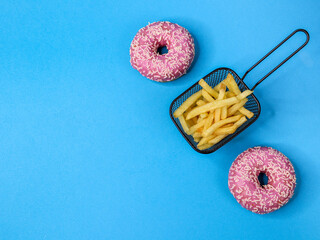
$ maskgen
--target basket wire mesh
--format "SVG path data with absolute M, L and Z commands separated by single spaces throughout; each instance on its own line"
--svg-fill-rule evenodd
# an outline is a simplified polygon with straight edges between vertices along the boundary
M 193 94 L 202 89 L 202 87 L 197 83 L 193 85 L 173 101 L 170 107 L 170 114 L 171 118 L 178 129 L 183 136 L 188 142 L 195 151 L 206 154 L 211 153 L 215 151 L 231 140 L 248 127 L 259 117 L 260 113 L 260 104 L 255 96 L 252 94 L 248 96 L 248 100 L 244 107 L 254 113 L 254 116 L 250 119 L 249 119 L 242 125 L 237 129 L 235 133 L 229 135 L 218 143 L 207 149 L 203 150 L 199 150 L 197 147 L 198 142 L 195 142 L 192 136 L 185 133 L 178 119 L 179 118 L 174 118 L 173 114 L 176 109 L 188 98 Z M 226 68 L 219 68 L 210 73 L 203 78 L 211 87 L 214 87 L 226 78 L 228 73 L 232 74 L 240 89 L 242 91 L 249 89 L 246 85 L 233 70 Z

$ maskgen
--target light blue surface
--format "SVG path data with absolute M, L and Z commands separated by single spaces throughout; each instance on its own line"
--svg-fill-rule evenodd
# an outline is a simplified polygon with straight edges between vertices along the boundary
M 0 1 L 0 30 L 0 134 L 0 240 L 77 239 L 113 239 L 184 239 L 320 239 L 320 189 L 319 184 L 320 156 L 320 107 L 320 1 L 145 1 L 141 0 L 129 1 Z M 262 106 L 261 116 L 253 125 L 227 145 L 211 155 L 202 155 L 194 151 L 181 136 L 169 118 L 169 105 L 174 98 L 199 79 L 216 68 L 224 66 L 234 69 L 240 76 L 262 56 L 296 28 L 307 28 L 311 37 L 309 44 L 293 58 L 258 87 L 255 92 Z M 237 155 L 248 148 L 257 145 L 271 146 L 281 151 L 291 159 L 297 173 L 298 183 L 294 197 L 286 206 L 271 214 L 260 216 L 243 209 L 230 194 L 227 184 L 228 170 Z M 129 63 L 129 46 L 136 32 L 148 22 L 168 20 L 186 27 L 195 38 L 197 54 L 193 65 L 188 74 L 173 82 L 164 84 L 156 83 L 141 76 Z M 251 86 L 276 63 L 305 39 L 301 33 L 262 66 L 247 77 L 246 82 Z

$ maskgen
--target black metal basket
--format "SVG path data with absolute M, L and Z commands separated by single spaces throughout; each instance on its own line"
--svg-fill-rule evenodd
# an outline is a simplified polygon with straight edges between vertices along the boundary
M 201 89 L 201 87 L 197 82 L 189 88 L 175 99 L 173 101 L 170 106 L 169 112 L 172 120 L 180 132 L 190 145 L 195 150 L 200 153 L 206 154 L 211 153 L 215 151 L 227 143 L 239 134 L 257 120 L 260 114 L 261 110 L 260 104 L 257 98 L 252 94 L 248 96 L 248 100 L 244 107 L 254 113 L 254 116 L 238 128 L 235 133 L 229 135 L 218 143 L 209 148 L 204 150 L 199 150 L 197 147 L 197 143 L 193 139 L 193 137 L 185 133 L 178 119 L 173 116 L 174 111 L 189 97 Z M 228 73 L 232 74 L 239 87 L 241 91 L 249 90 L 248 86 L 243 81 L 246 75 L 272 53 L 291 37 L 298 32 L 302 32 L 306 34 L 306 41 L 302 45 L 267 74 L 257 82 L 251 90 L 253 90 L 265 79 L 275 71 L 294 55 L 304 47 L 308 42 L 310 37 L 307 31 L 303 29 L 298 29 L 293 32 L 274 48 L 262 58 L 247 71 L 241 79 L 236 72 L 231 69 L 227 68 L 218 68 L 207 75 L 203 78 L 212 88 L 218 84 L 226 78 Z

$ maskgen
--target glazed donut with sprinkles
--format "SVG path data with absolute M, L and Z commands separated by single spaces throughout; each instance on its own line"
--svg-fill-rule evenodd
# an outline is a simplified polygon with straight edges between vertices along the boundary
M 190 33 L 184 28 L 175 23 L 165 22 L 156 22 L 148 25 L 138 31 L 131 44 L 130 49 L 130 61 L 132 66 L 136 69 L 144 76 L 152 80 L 160 82 L 166 82 L 171 81 L 180 77 L 187 72 L 188 69 L 191 65 L 195 55 L 194 41 Z M 165 54 L 159 54 L 158 49 L 162 47 L 166 47 L 169 51 Z
M 255 148 L 250 148 L 239 155 L 233 163 L 230 169 L 229 174 L 228 186 L 232 194 L 241 205 L 243 207 L 255 213 L 262 214 L 269 213 L 278 209 L 287 203 L 293 195 L 296 184 L 296 177 L 294 169 L 288 158 L 280 152 L 270 147 L 253 147 Z M 268 178 L 268 183 L 261 186 L 258 177 L 260 173 L 264 173 Z

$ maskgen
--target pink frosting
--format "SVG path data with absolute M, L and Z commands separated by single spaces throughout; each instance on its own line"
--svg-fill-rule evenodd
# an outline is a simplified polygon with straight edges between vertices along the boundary
M 193 61 L 195 53 L 194 44 L 194 40 L 188 31 L 184 28 L 176 24 L 168 22 L 156 22 L 148 25 L 138 31 L 131 44 L 130 53 L 131 58 L 130 61 L 132 66 L 136 69 L 144 76 L 155 81 L 164 82 L 173 80 L 185 74 Z M 168 53 L 161 55 L 157 52 L 158 48 L 165 46 L 168 48 Z
M 296 184 L 296 177 L 294 169 L 288 158 L 280 152 L 270 147 L 253 147 L 255 148 L 250 148 L 239 155 L 233 163 L 230 169 L 229 174 L 228 186 L 231 192 L 238 202 L 245 208 L 255 213 L 262 214 L 269 213 L 278 209 L 287 203 L 293 195 Z M 268 181 L 267 185 L 261 186 L 257 176 L 261 173 L 265 173 L 268 177 Z

